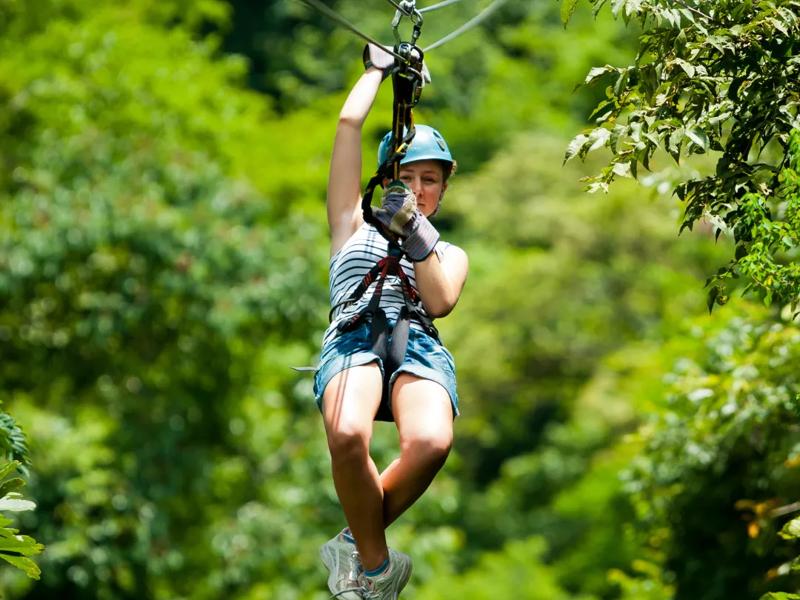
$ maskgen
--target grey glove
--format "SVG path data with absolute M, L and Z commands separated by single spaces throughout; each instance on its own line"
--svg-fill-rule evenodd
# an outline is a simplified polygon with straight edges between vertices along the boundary
M 389 53 L 387 48 L 368 43 L 364 48 L 362 57 L 366 70 L 373 66 L 382 72 L 382 80 L 387 78 L 399 69 L 399 65 L 394 55 Z M 431 77 L 427 66 L 423 61 L 421 72 L 422 79 L 421 86 L 431 83 Z
M 440 237 L 439 233 L 426 217 L 418 210 L 415 196 L 407 186 L 400 181 L 394 180 L 388 185 L 383 194 L 381 207 L 372 211 L 375 218 L 389 230 L 401 238 L 401 247 L 412 261 L 421 261 L 428 257 L 434 249 Z
M 394 55 L 388 52 L 386 48 L 369 43 L 364 48 L 362 57 L 364 64 L 366 70 L 372 67 L 376 68 L 382 72 L 382 79 L 385 79 L 393 73 L 397 67 L 397 63 Z

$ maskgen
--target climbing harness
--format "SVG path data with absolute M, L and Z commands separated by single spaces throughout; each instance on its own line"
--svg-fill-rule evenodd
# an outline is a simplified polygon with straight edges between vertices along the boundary
M 418 322 L 427 334 L 438 340 L 438 333 L 431 320 L 422 308 L 418 292 L 414 289 L 401 265 L 404 254 L 397 237 L 373 216 L 372 200 L 375 189 L 383 186 L 383 181 L 399 179 L 400 165 L 416 133 L 412 110 L 419 100 L 425 81 L 423 60 L 426 51 L 440 46 L 478 24 L 507 0 L 496 0 L 478 15 L 457 29 L 424 50 L 417 45 L 423 26 L 423 13 L 446 7 L 462 0 L 446 0 L 417 10 L 416 0 L 386 0 L 396 9 L 391 25 L 395 41 L 394 47 L 390 49 L 377 42 L 318 0 L 301 0 L 339 23 L 368 42 L 380 47 L 395 57 L 395 65 L 392 70 L 393 104 L 392 127 L 386 155 L 373 176 L 368 182 L 362 195 L 362 211 L 364 220 L 375 228 L 388 241 L 388 254 L 373 266 L 349 297 L 332 308 L 329 317 L 331 321 L 336 309 L 357 302 L 374 283 L 375 289 L 366 307 L 336 325 L 339 332 L 352 331 L 365 324 L 369 326 L 372 351 L 379 357 L 383 366 L 383 394 L 375 420 L 393 421 L 390 405 L 390 386 L 393 375 L 403 363 L 407 350 L 411 320 Z M 379 305 L 385 282 L 390 276 L 399 282 L 404 302 L 394 326 L 390 327 L 385 311 Z M 404 19 L 408 19 L 412 26 L 410 41 L 403 41 L 399 28 Z
M 333 307 L 329 315 L 331 321 L 335 311 L 342 306 L 354 303 L 360 299 L 374 282 L 375 288 L 367 306 L 357 313 L 340 322 L 337 327 L 339 332 L 350 332 L 365 324 L 369 325 L 371 349 L 381 360 L 384 372 L 382 398 L 375 420 L 393 421 L 389 402 L 391 377 L 403 363 L 406 353 L 412 319 L 420 323 L 426 333 L 438 341 L 439 336 L 432 320 L 420 307 L 420 297 L 400 264 L 403 254 L 402 248 L 395 244 L 390 244 L 387 256 L 379 260 L 364 277 L 348 298 Z M 393 328 L 390 328 L 385 311 L 379 306 L 385 281 L 390 276 L 396 276 L 401 286 L 404 303 Z

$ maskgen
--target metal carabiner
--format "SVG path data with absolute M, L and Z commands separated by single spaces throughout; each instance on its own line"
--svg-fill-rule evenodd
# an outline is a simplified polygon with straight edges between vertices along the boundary
M 421 28 L 423 21 L 422 13 L 416 9 L 416 0 L 400 0 L 396 3 L 392 2 L 397 8 L 392 23 L 392 27 L 396 43 L 399 44 L 402 42 L 398 28 L 401 21 L 404 16 L 409 18 L 413 24 L 411 44 L 415 44 L 421 32 Z

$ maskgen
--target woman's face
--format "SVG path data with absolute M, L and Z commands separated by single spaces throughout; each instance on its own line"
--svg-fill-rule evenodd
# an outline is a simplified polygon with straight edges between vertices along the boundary
M 421 160 L 401 165 L 399 175 L 399 179 L 408 186 L 415 195 L 419 210 L 426 216 L 431 216 L 437 209 L 442 196 L 447 187 L 442 165 L 438 160 Z

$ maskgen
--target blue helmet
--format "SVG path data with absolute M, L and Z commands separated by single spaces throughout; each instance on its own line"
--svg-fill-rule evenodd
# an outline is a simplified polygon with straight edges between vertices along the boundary
M 415 135 L 405 155 L 399 163 L 403 164 L 423 160 L 440 160 L 448 165 L 448 173 L 454 162 L 444 137 L 435 129 L 426 125 L 415 125 Z M 391 132 L 388 132 L 381 141 L 378 151 L 378 166 L 382 165 L 389 155 L 390 150 Z

